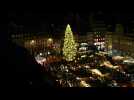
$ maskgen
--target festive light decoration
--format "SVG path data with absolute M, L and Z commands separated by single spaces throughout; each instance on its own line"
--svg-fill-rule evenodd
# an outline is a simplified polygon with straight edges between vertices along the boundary
M 63 54 L 67 62 L 68 61 L 73 61 L 75 58 L 77 50 L 75 41 L 74 40 L 72 31 L 70 26 L 68 23 L 65 33 L 64 43 L 63 50 Z
M 47 41 L 47 46 L 52 47 L 53 43 L 53 39 L 51 38 L 50 37 Z
M 33 45 L 35 44 L 35 40 L 31 40 L 30 44 Z
M 95 69 L 90 70 L 93 71 L 91 72 L 100 76 L 104 76 L 103 75 L 100 71 L 101 70 Z
M 80 83 L 81 87 L 91 87 L 91 85 L 86 83 L 85 81 L 81 81 Z

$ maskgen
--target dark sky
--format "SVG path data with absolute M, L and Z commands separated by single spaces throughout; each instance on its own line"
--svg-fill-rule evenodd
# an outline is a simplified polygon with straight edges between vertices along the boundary
M 71 24 L 74 31 L 80 31 L 85 32 L 90 30 L 88 30 L 89 19 L 89 15 L 92 13 L 96 14 L 96 13 L 100 12 L 98 11 L 100 10 L 90 10 L 86 12 L 78 11 L 63 11 L 65 12 L 57 11 L 58 12 L 54 11 L 36 10 L 31 11 L 33 10 L 10 10 L 8 13 L 8 22 L 10 23 L 14 23 L 17 25 L 21 25 L 22 29 L 27 31 L 31 31 L 35 32 L 44 31 L 50 32 L 54 30 L 54 31 L 58 31 L 64 30 L 66 24 L 69 23 Z M 104 23 L 113 25 L 117 23 L 120 23 L 126 26 L 129 25 L 130 21 L 133 20 L 134 16 L 133 12 L 129 11 L 124 11 L 112 10 L 114 11 L 99 11 L 103 14 L 101 16 L 95 15 L 99 18 L 105 19 L 103 20 L 106 22 Z M 80 30 L 79 29 L 80 27 Z

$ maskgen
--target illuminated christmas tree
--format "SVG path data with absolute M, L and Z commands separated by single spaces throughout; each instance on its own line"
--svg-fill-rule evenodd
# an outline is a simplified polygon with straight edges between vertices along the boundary
M 72 31 L 69 24 L 68 23 L 65 33 L 64 43 L 63 50 L 63 54 L 67 62 L 68 61 L 73 61 L 75 58 L 77 50 L 75 41 L 74 40 Z

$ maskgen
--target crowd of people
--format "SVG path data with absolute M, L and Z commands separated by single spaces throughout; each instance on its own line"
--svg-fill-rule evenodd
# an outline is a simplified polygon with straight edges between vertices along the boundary
M 131 76 L 133 72 L 131 65 L 130 68 L 126 65 L 121 62 L 123 61 L 116 61 L 107 55 L 99 55 L 94 53 L 94 54 L 89 55 L 84 58 L 80 59 L 76 58 L 75 61 L 69 62 L 66 61 L 62 59 L 49 63 L 49 61 L 44 65 L 43 66 L 37 63 L 33 56 L 24 48 L 17 45 L 9 41 L 10 45 L 9 50 L 12 52 L 8 54 L 8 62 L 9 66 L 12 66 L 10 71 L 12 72 L 10 75 L 11 82 L 10 80 L 11 85 L 15 86 L 24 87 L 22 86 L 29 87 L 106 87 L 104 86 L 113 87 L 130 87 L 134 86 L 133 83 L 134 77 Z
M 58 87 L 107 87 L 127 87 L 132 86 L 130 74 L 126 72 L 125 65 L 118 61 L 114 61 L 112 58 L 107 55 L 92 54 L 83 59 L 76 59 L 75 61 L 71 62 L 67 62 L 64 60 L 52 63 L 51 63 L 47 66 L 43 66 L 49 68 L 48 72 L 50 72 L 53 77 L 55 77 L 56 82 Z

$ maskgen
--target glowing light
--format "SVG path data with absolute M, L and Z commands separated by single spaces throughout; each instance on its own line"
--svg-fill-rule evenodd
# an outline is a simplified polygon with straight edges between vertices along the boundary
M 120 56 L 115 56 L 111 58 L 114 60 L 123 60 L 124 57 Z
M 66 69 L 66 73 L 67 72 L 70 70 Z
M 86 65 L 85 68 L 90 68 L 90 67 Z
M 80 78 L 78 77 L 75 78 L 78 80 L 80 80 Z
M 44 62 L 46 61 L 46 58 L 45 58 L 41 61 Z
M 127 63 L 134 63 L 134 60 L 132 59 L 128 60 L 125 60 L 122 62 Z
M 82 46 L 89 45 L 86 43 L 81 43 Z
M 97 45 L 97 43 L 94 43 L 94 45 Z
M 44 54 L 40 53 L 40 57 L 41 56 Z
M 65 69 L 67 69 L 67 66 L 65 66 Z
M 113 68 L 113 66 L 109 61 L 105 61 L 104 64 L 106 67 Z
M 112 47 L 112 45 L 107 46 L 111 49 Z
M 92 87 L 84 81 L 81 81 L 80 83 L 82 87 Z
M 85 58 L 86 56 L 87 55 L 82 55 L 81 58 Z
M 48 52 L 48 56 L 50 53 L 51 52 Z
M 66 60 L 67 61 L 73 61 L 75 58 L 77 50 L 76 46 L 77 46 L 74 40 L 72 31 L 71 30 L 70 26 L 68 23 L 65 33 L 64 44 L 63 49 L 63 53 L 64 57 Z
M 51 38 L 49 38 L 48 41 L 51 42 L 54 40 Z
M 81 68 L 81 66 L 78 67 Z
M 34 40 L 31 40 L 30 44 L 32 45 L 36 42 Z
M 92 69 L 92 71 L 91 69 L 92 73 L 99 75 L 99 76 L 103 76 L 103 74 L 97 69 Z
M 88 48 L 86 47 L 83 47 L 79 48 L 79 50 L 86 50 Z
M 109 61 L 105 61 L 104 64 L 105 66 L 110 68 L 115 69 L 119 68 L 119 66 L 113 66 Z
M 90 55 L 89 57 L 94 57 L 94 55 Z

